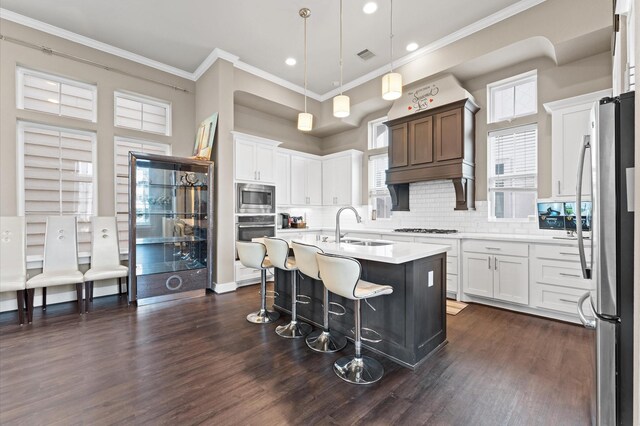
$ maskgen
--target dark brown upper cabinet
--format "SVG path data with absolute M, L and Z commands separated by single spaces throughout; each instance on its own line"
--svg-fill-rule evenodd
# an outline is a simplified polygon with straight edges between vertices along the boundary
M 389 121 L 385 123 L 389 129 L 389 166 L 386 179 L 392 198 L 393 211 L 409 211 L 408 190 L 409 183 L 445 179 L 452 179 L 456 195 L 456 210 L 475 209 L 475 115 L 479 108 L 468 98 L 453 103 Z

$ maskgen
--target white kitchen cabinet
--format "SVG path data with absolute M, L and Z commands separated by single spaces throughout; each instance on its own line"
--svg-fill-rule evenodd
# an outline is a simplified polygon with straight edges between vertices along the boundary
M 276 166 L 274 173 L 275 173 L 276 195 L 276 204 L 279 206 L 287 206 L 291 204 L 291 157 L 289 153 L 276 152 L 276 158 L 275 162 Z
M 594 102 L 612 93 L 609 89 L 544 104 L 546 111 L 552 115 L 552 191 L 553 197 L 574 197 L 576 193 L 577 171 L 578 155 L 585 135 L 589 135 L 591 130 L 590 121 L 590 112 Z M 582 185 L 584 195 L 590 195 L 590 187 L 589 174 L 585 172 Z M 591 166 L 590 157 L 585 161 L 585 170 L 590 170 Z
M 335 206 L 356 205 L 360 205 L 362 197 L 362 161 L 363 153 L 354 149 L 322 157 L 322 164 L 322 204 L 326 206 L 337 205 Z
M 232 132 L 234 139 L 234 148 L 235 180 L 265 183 L 275 183 L 275 157 L 276 147 L 282 143 L 271 140 L 237 132 Z
M 485 297 L 506 302 L 529 305 L 529 269 L 528 244 L 497 241 L 471 240 L 463 242 L 463 289 L 466 294 Z
M 291 205 L 297 205 L 318 206 L 322 204 L 322 164 L 320 160 L 303 156 L 291 154 L 291 171 L 290 176 L 291 198 Z

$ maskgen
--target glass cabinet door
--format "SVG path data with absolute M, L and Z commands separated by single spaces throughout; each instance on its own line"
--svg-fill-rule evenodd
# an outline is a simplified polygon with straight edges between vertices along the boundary
M 172 164 L 171 167 L 153 161 L 139 160 L 136 165 L 135 200 L 135 221 L 136 235 L 135 242 L 136 276 L 207 268 L 207 234 L 209 189 L 207 185 L 208 175 L 206 167 L 189 166 Z

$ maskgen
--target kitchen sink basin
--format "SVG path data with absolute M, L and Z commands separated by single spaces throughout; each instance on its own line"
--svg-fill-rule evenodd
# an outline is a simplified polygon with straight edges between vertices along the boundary
M 346 244 L 362 246 L 383 246 L 392 245 L 393 243 L 394 242 L 386 241 L 381 241 L 363 240 L 347 239 L 343 239 L 340 241 Z

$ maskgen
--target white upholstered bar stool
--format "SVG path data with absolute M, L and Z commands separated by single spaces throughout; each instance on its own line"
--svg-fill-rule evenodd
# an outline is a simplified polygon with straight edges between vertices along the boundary
M 248 314 L 246 318 L 248 322 L 264 324 L 273 322 L 278 319 L 280 315 L 278 312 L 268 310 L 266 306 L 266 283 L 267 269 L 273 267 L 269 259 L 266 258 L 267 249 L 264 244 L 257 242 L 244 242 L 238 241 L 236 244 L 239 260 L 245 267 L 257 269 L 261 271 L 261 306 L 259 311 Z
M 331 332 L 329 326 L 329 313 L 344 315 L 340 313 L 331 312 L 329 308 L 330 305 L 328 289 L 323 284 L 323 327 L 313 332 L 306 337 L 306 344 L 314 351 L 326 353 L 330 353 L 339 351 L 345 347 L 347 343 L 346 337 L 335 332 Z M 300 271 L 305 275 L 315 280 L 321 281 L 316 254 L 324 252 L 316 246 L 293 241 L 292 247 L 297 265 Z M 334 305 L 342 306 L 337 304 Z
M 362 331 L 361 323 L 360 300 L 390 294 L 394 291 L 391 286 L 374 284 L 360 279 L 361 273 L 361 265 L 357 260 L 348 257 L 331 255 L 319 253 L 317 256 L 321 278 L 330 292 L 355 301 L 354 312 L 355 330 L 355 355 L 342 357 L 334 363 L 334 371 L 341 379 L 354 384 L 371 384 L 381 379 L 384 373 L 383 367 L 377 360 L 361 354 Z
M 76 284 L 78 308 L 82 313 L 82 288 L 84 280 L 84 276 L 78 269 L 77 238 L 77 218 L 73 216 L 49 216 L 46 222 L 43 267 L 43 272 L 28 280 L 26 284 L 29 315 L 31 322 L 33 318 L 33 305 L 35 289 L 63 285 Z
M 94 281 L 118 278 L 118 293 L 122 294 L 122 284 L 121 280 L 124 276 L 128 286 L 128 267 L 120 264 L 120 255 L 116 217 L 92 217 L 91 262 L 91 268 L 84 273 L 85 289 L 85 311 L 89 313 L 89 302 L 93 301 L 93 293 Z
M 286 240 L 275 238 L 265 238 L 264 241 L 270 261 L 274 267 L 291 273 L 291 283 L 292 287 L 291 296 L 291 321 L 287 324 L 276 327 L 276 333 L 282 337 L 289 338 L 301 338 L 306 336 L 312 331 L 312 327 L 306 323 L 297 321 L 297 305 L 299 303 L 297 292 L 297 277 L 298 269 L 294 258 L 289 257 L 289 245 Z
M 24 315 L 26 272 L 25 224 L 25 218 L 16 216 L 2 216 L 0 219 L 0 292 L 7 292 L 12 291 L 16 292 L 16 298 L 19 320 L 20 325 L 24 324 Z

